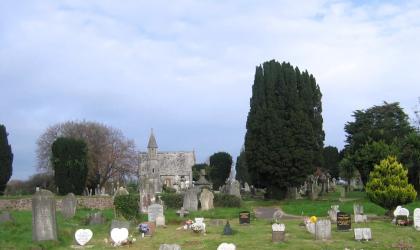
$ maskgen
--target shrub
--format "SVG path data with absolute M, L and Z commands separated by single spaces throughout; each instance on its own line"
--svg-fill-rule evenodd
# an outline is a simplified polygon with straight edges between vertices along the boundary
M 169 208 L 179 209 L 180 208 L 183 206 L 183 196 L 182 194 L 172 193 L 163 193 L 161 197 L 162 201 L 163 200 L 165 205 Z
M 114 199 L 114 204 L 117 216 L 121 216 L 128 220 L 130 220 L 135 219 L 138 215 L 139 208 L 138 206 L 139 200 L 139 196 L 137 195 L 130 194 L 128 195 L 124 195 L 116 196 Z
M 396 207 L 396 206 L 406 204 L 413 201 L 416 198 L 417 194 L 413 186 L 408 183 L 407 171 L 396 159 L 396 157 L 390 156 L 381 161 L 379 165 L 375 165 L 374 170 L 370 174 L 370 178 L 366 186 L 366 191 L 369 198 L 372 202 L 390 210 Z
M 168 186 L 167 185 L 163 185 L 163 192 L 166 193 L 176 193 L 176 189 Z
M 236 196 L 227 194 L 222 194 L 218 193 L 220 194 L 215 194 L 214 199 L 214 206 L 217 207 L 240 207 L 241 205 L 241 199 Z

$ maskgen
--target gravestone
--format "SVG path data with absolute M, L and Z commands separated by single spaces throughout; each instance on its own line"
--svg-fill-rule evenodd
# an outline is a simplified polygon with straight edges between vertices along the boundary
M 207 189 L 203 189 L 202 194 L 201 192 L 200 198 L 201 210 L 206 210 L 213 209 L 214 207 L 213 202 L 214 196 L 212 192 Z
M 183 208 L 185 207 L 181 207 L 181 209 L 176 212 L 182 219 L 184 216 L 189 214 L 189 212 L 188 211 Z
M 127 228 L 113 228 L 110 233 L 111 238 L 114 243 L 119 244 L 123 243 L 124 242 L 128 239 L 129 233 Z
M 284 212 L 281 210 L 276 210 L 273 214 L 273 221 L 277 223 L 278 223 L 283 216 L 284 216 Z
M 5 211 L 1 213 L 0 216 L 0 223 L 9 222 L 13 222 L 14 220 L 10 213 L 11 212 Z
M 395 209 L 393 213 L 395 218 L 396 217 L 399 215 L 403 216 L 407 216 L 408 218 L 409 214 L 409 210 L 405 208 L 404 208 L 401 206 L 397 206 L 397 208 Z
M 78 229 L 75 233 L 75 239 L 77 243 L 81 246 L 83 246 L 88 243 L 91 239 L 93 235 L 93 232 L 89 229 Z
M 355 228 L 354 230 L 355 240 L 362 241 L 360 240 L 365 240 L 367 241 L 372 239 L 371 229 L 369 228 Z
M 228 189 L 228 194 L 236 196 L 239 198 L 241 198 L 240 189 L 240 185 L 239 181 L 235 180 L 233 180 L 233 182 L 232 180 L 228 186 L 229 190 Z
M 77 202 L 76 196 L 72 193 L 69 193 L 63 198 L 62 203 L 61 213 L 65 219 L 69 219 L 73 218 L 76 212 Z
M 331 239 L 331 221 L 329 220 L 318 220 L 315 224 L 315 236 L 316 240 L 326 240 Z
M 420 231 L 420 208 L 416 208 L 414 211 L 413 217 L 414 227 L 416 230 Z
M 347 231 L 351 229 L 351 218 L 350 214 L 348 214 L 344 212 L 338 212 L 337 215 L 337 230 L 340 231 Z
M 157 227 L 164 226 L 165 226 L 165 216 L 160 216 L 159 214 L 156 218 L 156 225 Z
M 102 213 L 103 212 L 96 212 L 92 214 L 91 213 L 88 220 L 88 224 L 91 225 L 99 225 L 105 223 L 105 218 Z
M 357 203 L 353 204 L 353 207 L 354 215 L 360 214 L 364 214 L 364 208 L 362 204 L 355 204 Z
M 161 244 L 159 248 L 159 250 L 181 250 L 181 247 L 179 245 L 175 244 Z
M 226 224 L 223 231 L 223 235 L 232 235 L 233 233 L 232 229 L 231 229 L 229 221 L 226 221 Z
M 251 192 L 251 190 L 249 184 L 246 182 L 245 181 L 244 187 L 244 191 L 247 192 Z
M 163 206 L 159 204 L 153 204 L 148 207 L 148 221 L 153 222 L 155 222 L 157 216 L 164 216 L 163 213 Z
M 284 241 L 285 237 L 285 225 L 283 224 L 278 224 L 276 223 L 272 225 L 272 242 L 280 242 Z
M 354 218 L 355 223 L 360 223 L 367 222 L 367 215 L 364 215 L 364 208 L 362 204 L 353 204 Z
M 192 188 L 187 190 L 186 191 L 184 195 L 183 202 L 183 208 L 189 211 L 197 211 L 198 207 L 198 202 L 196 190 Z
M 335 222 L 333 223 L 337 222 L 337 213 L 340 212 L 339 209 L 339 205 L 332 205 L 330 211 L 329 209 L 328 214 L 332 222 Z
M 225 220 L 223 219 L 210 219 L 208 223 L 209 224 L 212 226 L 221 226 L 225 224 Z
M 57 232 L 56 209 L 56 202 L 53 193 L 47 190 L 41 189 L 36 192 L 32 198 L 32 220 L 33 240 L 36 241 L 53 240 L 57 240 Z
M 234 244 L 230 243 L 223 243 L 219 245 L 217 249 L 218 250 L 236 250 L 236 246 Z
M 128 231 L 130 228 L 130 221 L 120 220 L 112 220 L 111 225 L 110 231 L 111 230 L 115 228 L 126 228 Z
M 250 217 L 251 215 L 249 211 L 243 211 L 239 213 L 239 222 L 241 225 L 246 224 L 250 224 Z

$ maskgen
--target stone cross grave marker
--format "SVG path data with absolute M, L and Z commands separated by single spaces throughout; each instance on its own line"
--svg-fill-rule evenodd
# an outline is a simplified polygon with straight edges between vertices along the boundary
M 214 196 L 212 192 L 207 189 L 203 189 L 202 194 L 201 192 L 200 198 L 201 210 L 206 210 L 213 209 L 214 207 L 213 202 Z
M 159 204 L 153 204 L 149 206 L 148 207 L 148 221 L 152 222 L 156 222 L 156 217 L 159 216 L 164 216 L 163 213 L 163 206 Z
M 40 189 L 40 190 L 36 192 L 32 198 L 32 220 L 33 240 L 36 241 L 53 240 L 57 240 L 57 232 L 56 209 L 56 202 L 53 193 L 47 190 Z
M 414 211 L 413 218 L 414 223 L 412 224 L 414 224 L 414 228 L 419 231 L 420 229 L 420 208 L 416 208 Z
M 344 212 L 338 212 L 337 215 L 337 230 L 340 231 L 347 231 L 351 229 L 351 218 L 350 214 L 348 214 Z
M 69 219 L 73 218 L 76 212 L 77 202 L 76 196 L 72 193 L 68 193 L 63 199 L 61 205 L 62 205 L 61 212 L 64 218 Z
M 324 240 L 331 239 L 331 221 L 329 220 L 318 220 L 315 225 L 315 236 L 316 240 Z
M 198 207 L 198 200 L 196 190 L 192 188 L 187 190 L 186 191 L 184 195 L 183 202 L 183 208 L 189 211 L 197 211 Z

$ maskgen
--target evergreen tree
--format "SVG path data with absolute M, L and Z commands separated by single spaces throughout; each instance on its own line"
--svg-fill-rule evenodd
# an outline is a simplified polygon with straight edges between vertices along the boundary
M 54 168 L 55 180 L 56 184 L 59 189 L 59 194 L 64 195 L 71 192 L 80 196 L 85 188 L 88 171 L 87 160 L 87 154 L 88 152 L 87 145 L 84 141 L 76 139 L 59 137 L 52 145 L 52 164 Z
M 284 198 L 288 187 L 296 187 L 302 184 L 308 174 L 312 173 L 315 166 L 321 166 L 324 135 L 322 128 L 321 103 L 321 93 L 314 77 L 307 72 L 301 73 L 298 68 L 294 68 L 288 63 L 279 63 L 273 60 L 256 67 L 254 83 L 252 89 L 252 97 L 250 101 L 250 109 L 247 121 L 247 132 L 245 138 L 245 156 L 251 181 L 256 187 L 267 188 L 267 196 L 274 198 Z
M 225 183 L 225 181 L 229 176 L 232 164 L 232 158 L 230 154 L 225 152 L 219 152 L 210 156 L 210 171 L 209 175 L 210 179 L 213 184 L 213 189 L 217 190 L 217 189 Z
M 242 150 L 240 154 L 237 158 L 235 169 L 236 169 L 236 179 L 240 181 L 242 183 L 250 183 L 250 177 L 248 172 L 248 168 L 246 163 L 245 152 Z
M 399 158 L 402 163 L 407 167 L 408 171 L 409 181 L 415 188 L 420 193 L 420 132 L 412 132 L 405 138 L 401 141 L 400 145 L 400 151 Z
M 332 146 L 326 146 L 323 151 L 324 165 L 326 169 L 328 169 L 329 172 L 331 176 L 337 179 L 339 176 L 339 163 L 340 159 L 339 152 L 337 148 Z
M 8 142 L 6 128 L 5 126 L 0 124 L 0 195 L 3 195 L 6 188 L 6 186 L 12 174 L 13 168 L 12 170 L 13 155 L 11 147 Z

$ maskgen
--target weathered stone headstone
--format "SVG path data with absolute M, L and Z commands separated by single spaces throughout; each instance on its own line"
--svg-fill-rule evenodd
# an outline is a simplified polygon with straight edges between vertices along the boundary
M 251 192 L 251 190 L 249 184 L 246 182 L 245 181 L 244 187 L 244 191 L 247 192 Z
M 223 235 L 232 235 L 233 233 L 232 229 L 231 229 L 229 221 L 227 221 L 223 231 Z
M 165 216 L 158 215 L 156 218 L 156 226 L 158 227 L 162 226 L 165 226 Z
M 161 244 L 159 248 L 159 250 L 181 250 L 181 247 L 179 245 L 175 244 Z
M 241 198 L 240 189 L 240 182 L 236 180 L 234 180 L 230 182 L 229 187 L 228 193 L 231 195 L 237 196 L 237 197 Z
M 53 240 L 57 240 L 57 232 L 56 209 L 56 202 L 53 193 L 47 190 L 40 189 L 42 190 L 37 191 L 32 198 L 32 220 L 33 240 L 36 241 Z
M 9 222 L 13 222 L 14 220 L 10 213 L 11 212 L 5 211 L 1 213 L 0 216 L 0 223 Z
M 331 221 L 329 220 L 318 220 L 315 224 L 315 236 L 316 240 L 326 240 L 331 239 Z
M 111 230 L 115 228 L 127 228 L 128 231 L 130 228 L 130 221 L 120 220 L 112 220 L 111 225 L 110 231 Z
M 236 250 L 236 246 L 234 244 L 230 243 L 223 243 L 219 245 L 217 249 L 218 250 Z
M 225 220 L 223 219 L 210 219 L 208 223 L 209 224 L 212 226 L 221 226 L 225 224 Z
M 61 212 L 64 218 L 69 219 L 73 218 L 76 212 L 77 202 L 76 196 L 72 193 L 69 193 L 64 197 L 62 201 L 62 205 Z
M 360 240 L 365 240 L 367 241 L 372 239 L 371 229 L 369 228 L 355 228 L 354 230 L 355 240 L 362 241 Z
M 80 229 L 75 232 L 75 239 L 78 244 L 82 246 L 83 246 L 88 243 L 91 239 L 93 235 L 93 232 L 89 229 Z
M 413 218 L 413 224 L 415 229 L 419 231 L 420 229 L 420 208 L 416 208 L 414 211 Z
M 348 214 L 344 212 L 338 212 L 337 215 L 337 230 L 340 231 L 347 231 L 351 229 L 351 216 Z
M 364 214 L 364 208 L 362 204 L 355 204 L 357 203 L 353 204 L 353 207 L 354 215 L 360 214 Z
M 184 195 L 183 202 L 183 208 L 189 211 L 197 211 L 198 207 L 198 202 L 196 190 L 192 188 L 187 190 L 186 191 Z
M 339 209 L 339 205 L 332 205 L 330 211 L 329 209 L 328 214 L 332 222 L 335 222 L 333 223 L 337 222 L 337 213 L 340 212 Z
M 214 207 L 213 202 L 214 196 L 212 192 L 207 189 L 203 189 L 202 194 L 201 192 L 200 198 L 201 210 L 206 210 L 213 209 Z
M 285 237 L 285 225 L 283 224 L 278 224 L 276 223 L 272 225 L 272 242 L 280 242 L 284 241 Z
M 88 223 L 90 225 L 99 225 L 105 223 L 105 218 L 102 213 L 103 212 L 96 212 L 94 213 L 89 216 Z
M 250 219 L 251 215 L 249 211 L 243 211 L 239 213 L 239 222 L 241 225 L 244 224 L 250 224 Z
M 153 204 L 148 207 L 148 221 L 153 222 L 155 222 L 157 216 L 164 216 L 163 213 L 163 206 L 159 204 Z

